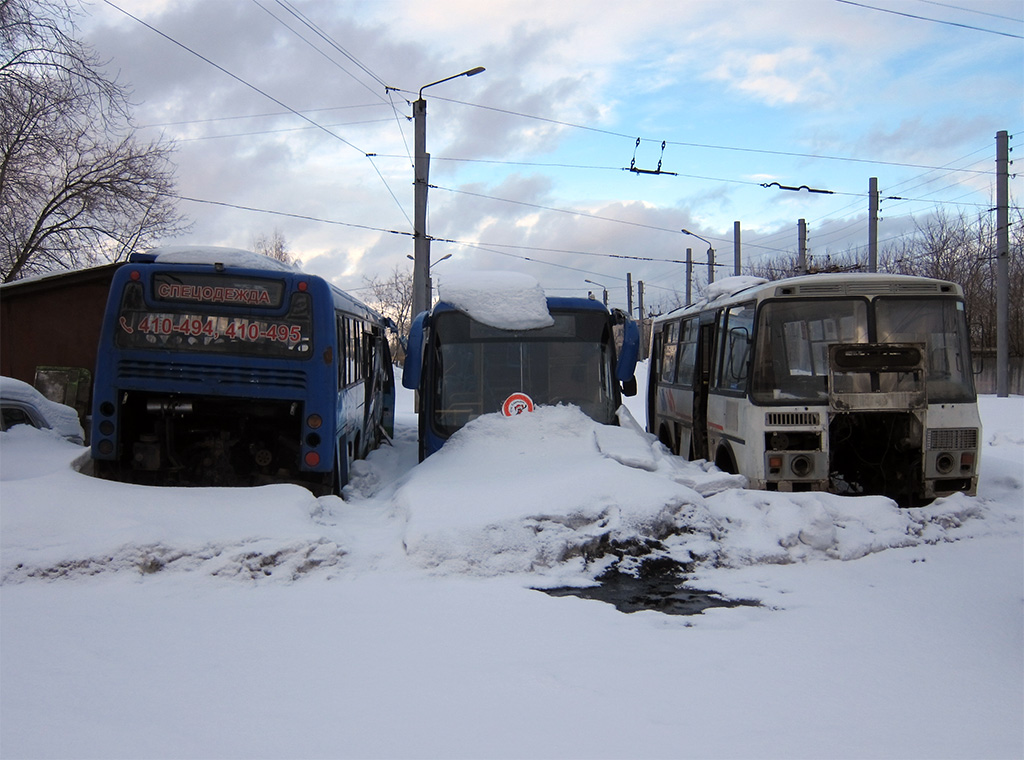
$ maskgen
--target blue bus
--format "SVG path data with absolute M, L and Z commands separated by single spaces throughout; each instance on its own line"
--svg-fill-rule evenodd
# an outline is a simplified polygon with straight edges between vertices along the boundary
M 635 369 L 640 341 L 638 325 L 620 310 L 610 311 L 599 302 L 586 298 L 546 298 L 553 325 L 536 329 L 508 330 L 484 324 L 447 302 L 441 300 L 430 311 L 419 314 L 412 325 L 402 380 L 404 388 L 418 391 L 419 449 L 420 461 L 438 450 L 450 436 L 479 415 L 499 411 L 509 416 L 533 409 L 534 405 L 574 404 L 599 423 L 616 424 L 622 395 L 636 395 Z M 616 350 L 616 332 L 621 333 L 621 351 Z
M 323 280 L 261 255 L 235 249 L 174 247 L 133 255 L 114 275 L 104 319 L 95 375 L 90 451 L 97 476 L 159 485 L 254 485 L 273 482 L 298 482 L 318 492 L 339 492 L 347 481 L 350 462 L 364 456 L 393 432 L 395 387 L 386 331 L 389 323 L 365 305 Z

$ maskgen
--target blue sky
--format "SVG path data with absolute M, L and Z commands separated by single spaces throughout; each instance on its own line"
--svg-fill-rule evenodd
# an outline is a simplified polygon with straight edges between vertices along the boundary
M 428 150 L 432 154 L 429 228 L 436 265 L 435 280 L 447 269 L 500 268 L 528 272 L 554 293 L 584 295 L 590 278 L 608 286 L 613 302 L 625 303 L 626 272 L 647 284 L 647 301 L 668 305 L 684 287 L 681 260 L 688 245 L 703 263 L 707 244 L 678 231 L 685 228 L 713 242 L 720 260 L 732 261 L 733 222 L 740 221 L 745 261 L 796 249 L 798 219 L 807 219 L 811 255 L 841 252 L 866 245 L 868 178 L 878 177 L 882 202 L 881 245 L 897 241 L 936 212 L 974 217 L 993 205 L 995 135 L 1000 129 L 1024 140 L 1024 5 L 1018 0 L 875 0 L 858 4 L 829 0 L 690 0 L 683 2 L 376 0 L 369 2 L 257 0 L 113 0 L 115 5 L 166 35 L 162 36 L 106 2 L 92 3 L 81 30 L 133 93 L 142 134 L 177 139 L 178 191 L 188 197 L 281 213 L 263 213 L 183 200 L 181 208 L 195 222 L 188 236 L 170 241 L 250 247 L 254 236 L 280 230 L 306 268 L 352 290 L 409 262 L 413 209 L 411 102 L 420 86 L 479 65 L 487 71 L 428 88 Z M 762 188 L 770 182 L 834 191 L 829 195 Z M 663 175 L 626 172 L 634 156 L 637 167 L 653 170 L 661 159 Z M 1022 180 L 1011 180 L 1011 202 L 1019 202 Z

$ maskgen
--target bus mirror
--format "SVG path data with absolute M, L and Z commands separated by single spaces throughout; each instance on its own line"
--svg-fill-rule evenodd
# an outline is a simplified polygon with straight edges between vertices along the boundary
M 635 321 L 628 319 L 623 323 L 623 343 L 616 369 L 616 378 L 624 384 L 630 380 L 634 380 L 635 389 L 635 381 L 634 375 L 639 353 L 640 336 L 639 327 Z
M 412 390 L 418 389 L 422 372 L 423 344 L 423 333 L 427 312 L 423 311 L 417 316 L 411 326 L 406 349 L 406 355 L 402 378 L 402 384 L 404 388 Z
M 631 397 L 637 395 L 637 382 L 635 377 L 632 377 L 622 383 L 622 392 L 624 396 Z

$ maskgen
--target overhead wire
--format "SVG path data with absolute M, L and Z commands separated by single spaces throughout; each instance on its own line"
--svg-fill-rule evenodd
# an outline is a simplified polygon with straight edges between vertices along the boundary
M 110 0 L 103 0 L 106 4 L 175 45 L 188 52 L 231 78 L 312 125 L 313 127 L 340 141 L 351 148 L 363 154 L 368 160 L 396 204 L 411 226 L 414 225 L 406 212 L 404 206 L 397 197 L 384 176 L 373 160 L 372 154 L 364 151 L 353 143 L 280 100 L 181 42 L 120 7 Z
M 836 0 L 834 1 L 843 4 L 877 11 L 917 20 L 921 20 L 981 32 L 1019 39 L 1024 39 L 1024 35 L 984 28 L 958 22 L 944 20 L 927 17 L 866 4 L 852 0 Z

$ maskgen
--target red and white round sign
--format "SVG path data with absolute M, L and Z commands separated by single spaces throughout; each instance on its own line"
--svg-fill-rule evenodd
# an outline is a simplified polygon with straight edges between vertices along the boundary
M 501 410 L 503 414 L 508 417 L 515 416 L 527 412 L 532 412 L 534 409 L 534 404 L 531 398 L 525 393 L 518 392 L 510 395 L 504 402 Z

